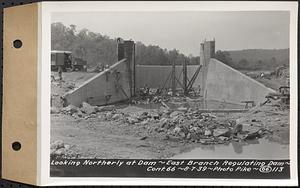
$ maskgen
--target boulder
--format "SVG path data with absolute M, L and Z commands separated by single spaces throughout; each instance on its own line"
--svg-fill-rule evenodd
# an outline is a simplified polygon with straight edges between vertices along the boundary
M 204 133 L 205 136 L 211 136 L 212 135 L 212 131 L 210 130 L 205 130 Z
M 115 106 L 113 105 L 109 105 L 105 106 L 95 107 L 96 112 L 112 111 L 115 109 Z
M 190 133 L 190 139 L 193 140 L 197 140 L 198 138 L 197 134 L 195 133 Z
M 188 108 L 184 107 L 180 107 L 176 109 L 179 111 L 185 112 L 188 111 Z
M 141 125 L 145 125 L 149 123 L 149 119 L 147 119 L 143 121 L 139 124 Z
M 259 131 L 249 133 L 242 139 L 246 140 L 250 140 L 258 138 L 261 138 L 262 137 L 262 133 L 264 133 L 260 130 L 257 130 Z
M 181 128 L 179 127 L 175 127 L 173 131 L 174 134 L 179 134 L 177 133 L 181 132 Z
M 233 135 L 233 131 L 230 129 L 227 130 L 227 131 L 219 135 L 219 137 L 222 136 L 227 137 L 231 137 Z
M 51 114 L 56 114 L 60 113 L 60 110 L 59 109 L 55 107 L 51 107 Z
M 213 140 L 209 138 L 201 138 L 199 141 L 200 143 L 205 145 L 208 144 L 212 144 L 213 142 Z
M 61 140 L 58 140 L 54 141 L 52 144 L 51 142 L 50 148 L 56 150 L 60 149 L 61 148 L 65 148 L 64 142 Z
M 177 134 L 182 138 L 185 138 L 186 134 L 182 131 Z
M 66 150 L 63 148 L 61 148 L 59 149 L 55 151 L 54 150 L 54 155 L 61 156 L 66 154 Z
M 186 139 L 190 140 L 191 138 L 191 133 L 188 133 L 186 137 Z
M 170 118 L 172 118 L 173 119 L 177 117 L 181 114 L 183 113 L 179 111 L 175 111 L 170 114 Z
M 56 149 L 50 149 L 50 156 L 54 156 L 55 155 Z
M 159 119 L 160 115 L 159 117 L 159 114 L 153 111 L 152 111 L 148 113 L 148 117 L 150 117 L 154 119 Z
M 81 117 L 79 118 L 83 117 L 83 113 L 80 111 L 79 111 L 76 113 L 77 117 Z
M 243 131 L 243 125 L 241 124 L 236 124 L 233 130 L 234 135 L 235 134 L 239 133 Z
M 117 120 L 122 118 L 122 114 L 115 114 L 110 118 L 113 120 Z
M 128 123 L 133 124 L 137 123 L 140 121 L 136 118 L 132 117 L 128 117 L 127 120 Z
M 243 131 L 244 132 L 246 132 L 251 134 L 252 133 L 259 131 L 261 128 L 253 125 L 254 124 L 248 124 L 244 123 L 243 125 L 242 123 Z
M 160 118 L 159 125 L 159 126 L 163 128 L 166 127 L 167 122 L 168 124 L 168 119 L 166 118 L 162 118 L 161 120 Z
M 222 141 L 227 141 L 228 139 L 228 137 L 221 136 L 217 138 Z
M 228 129 L 222 128 L 218 128 L 214 130 L 213 134 L 215 137 L 219 137 L 220 136 L 225 135 L 226 132 L 228 132 Z
M 82 103 L 81 111 L 87 114 L 91 114 L 96 112 L 95 106 L 93 106 L 85 102 Z
M 110 120 L 114 114 L 112 112 L 108 112 L 105 114 L 105 118 L 108 120 Z
M 247 121 L 245 117 L 241 117 L 241 118 L 236 119 L 235 124 L 238 125 L 236 124 L 241 124 Z
M 77 112 L 78 112 L 78 108 L 76 106 L 72 105 L 68 105 L 68 106 L 63 108 L 62 111 L 67 113 L 71 115 Z
M 71 146 L 66 144 L 64 147 L 66 151 L 69 150 L 70 150 Z

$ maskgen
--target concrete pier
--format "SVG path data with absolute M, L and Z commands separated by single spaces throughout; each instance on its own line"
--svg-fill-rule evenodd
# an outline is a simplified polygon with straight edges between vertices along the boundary
M 135 66 L 134 57 L 135 45 L 133 41 L 118 41 L 118 60 L 115 64 L 110 67 L 87 81 L 77 88 L 67 93 L 62 97 L 64 101 L 64 105 L 68 105 L 71 104 L 77 106 L 81 106 L 82 102 L 86 102 L 92 105 L 105 105 L 114 103 L 119 102 L 130 99 L 135 93 Z

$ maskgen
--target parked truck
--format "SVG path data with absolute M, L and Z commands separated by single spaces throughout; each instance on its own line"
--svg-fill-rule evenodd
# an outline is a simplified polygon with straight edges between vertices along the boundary
M 80 58 L 73 57 L 72 60 L 72 71 L 78 71 L 76 70 L 81 71 L 85 71 L 86 73 L 87 69 L 87 62 L 84 60 Z
M 86 61 L 81 59 L 81 58 L 74 57 L 72 56 L 72 52 L 68 51 L 63 51 L 53 50 L 55 51 L 51 51 L 51 69 L 52 71 L 56 71 L 60 69 L 64 72 L 68 71 L 66 70 L 77 71 L 87 71 L 87 63 Z

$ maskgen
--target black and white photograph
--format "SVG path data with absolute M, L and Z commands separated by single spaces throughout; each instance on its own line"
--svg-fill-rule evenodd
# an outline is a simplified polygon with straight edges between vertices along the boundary
M 55 169 L 60 165 L 58 159 L 85 159 L 84 163 L 89 163 L 88 159 L 93 159 L 97 165 L 104 165 L 114 160 L 117 166 L 121 160 L 136 160 L 137 165 L 147 165 L 144 170 L 163 173 L 164 168 L 155 167 L 155 160 L 162 160 L 175 166 L 182 160 L 218 159 L 223 160 L 250 160 L 252 166 L 264 160 L 290 160 L 290 71 L 290 12 L 282 10 L 200 11 L 73 11 L 60 11 L 51 13 L 51 58 L 51 83 L 50 170 L 53 177 L 90 176 L 74 170 L 69 176 L 61 169 Z M 236 174 L 242 172 L 243 168 L 235 170 Z M 288 173 L 280 178 L 290 178 Z M 70 165 L 77 166 L 69 160 Z M 283 169 L 278 167 L 277 172 Z
M 298 186 L 298 178 L 298 2 L 288 1 L 68 1 L 24 1 L 1 4 L 2 15 L 3 48 L 1 72 L 3 76 L 1 88 L 2 104 L 1 143 L 1 179 L 31 186 L 209 186 Z M 14 184 L 0 184 L 6 188 Z

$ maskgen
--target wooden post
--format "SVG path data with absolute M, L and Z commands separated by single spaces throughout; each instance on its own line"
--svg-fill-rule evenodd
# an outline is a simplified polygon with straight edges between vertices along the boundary
M 187 95 L 188 94 L 187 87 L 187 63 L 184 59 L 183 64 L 183 85 L 184 95 Z
M 135 51 L 136 53 L 135 48 L 135 42 L 133 45 L 133 94 L 135 97 L 136 93 L 136 62 Z
M 172 68 L 172 96 L 175 96 L 176 88 L 176 72 L 175 61 L 173 61 Z

